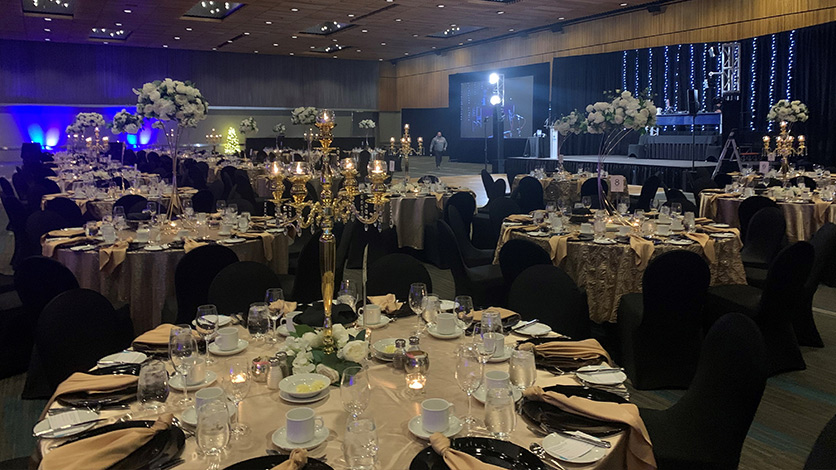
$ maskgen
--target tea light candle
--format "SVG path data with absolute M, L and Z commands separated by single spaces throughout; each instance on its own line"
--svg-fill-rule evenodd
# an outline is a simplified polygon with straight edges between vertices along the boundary
M 409 392 L 415 394 L 419 394 L 423 393 L 426 383 L 426 376 L 421 373 L 406 374 L 406 385 Z
M 395 138 L 394 137 L 390 137 L 390 143 L 393 144 L 394 144 L 395 140 Z
M 233 383 L 242 383 L 246 382 L 247 378 L 246 374 L 240 373 L 242 374 L 238 374 L 231 377 L 230 380 Z
M 768 136 L 763 136 L 763 140 L 766 144 L 767 143 L 770 141 L 770 137 Z
M 267 379 L 267 375 L 269 371 L 270 365 L 268 357 L 263 358 L 259 356 L 252 360 L 251 372 L 253 379 L 257 382 L 265 382 Z M 237 383 L 234 377 L 232 381 Z

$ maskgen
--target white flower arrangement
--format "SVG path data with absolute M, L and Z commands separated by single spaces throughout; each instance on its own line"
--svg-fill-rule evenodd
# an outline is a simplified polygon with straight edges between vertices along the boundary
M 574 110 L 567 115 L 563 116 L 554 123 L 553 127 L 560 135 L 565 136 L 571 133 L 575 135 L 581 134 L 587 132 L 587 121 L 582 114 L 581 114 L 576 110 Z
M 798 100 L 789 101 L 791 100 L 782 99 L 773 105 L 767 115 L 767 120 L 778 122 L 785 121 L 790 123 L 797 122 L 806 122 L 809 116 L 809 110 L 807 106 Z
M 239 125 L 239 132 L 245 135 L 250 134 L 257 134 L 259 130 L 257 126 L 256 120 L 251 116 L 241 121 Z
M 358 127 L 361 129 L 374 129 L 376 126 L 376 122 L 370 119 L 364 119 L 366 120 L 362 120 L 358 123 Z
M 279 123 L 274 126 L 273 127 L 273 133 L 277 134 L 278 135 L 284 135 L 286 131 L 286 127 L 283 123 Z
M 336 349 L 336 353 L 327 354 L 323 351 L 324 341 L 324 333 L 323 329 L 317 330 L 305 325 L 295 325 L 295 332 L 288 336 L 278 350 L 286 353 L 288 357 L 288 362 L 293 374 L 308 373 L 315 371 L 329 377 L 333 383 L 338 382 L 342 371 L 347 367 L 359 364 L 368 355 L 368 346 L 365 340 L 365 332 L 363 331 L 352 337 L 342 324 L 334 324 L 332 328 L 332 336 Z
M 105 127 L 105 121 L 102 115 L 94 112 L 86 113 L 83 112 L 76 115 L 72 124 L 65 129 L 66 134 L 82 134 L 86 129 L 99 127 L 100 128 Z
M 297 107 L 291 111 L 291 123 L 295 125 L 310 125 L 316 123 L 316 117 L 318 112 L 317 108 L 313 107 Z
M 169 121 L 175 121 L 180 128 L 192 128 L 197 127 L 198 122 L 205 119 L 209 105 L 198 89 L 189 81 L 183 82 L 167 78 L 163 80 L 146 83 L 139 89 L 132 90 L 138 96 L 137 105 L 137 114 L 147 119 L 157 119 L 152 127 L 164 129 L 163 123 Z
M 142 126 L 143 122 L 142 116 L 130 113 L 126 109 L 122 109 L 121 111 L 115 114 L 113 120 L 110 124 L 110 129 L 113 134 L 136 134 Z
M 592 134 L 602 134 L 621 129 L 640 131 L 655 125 L 657 110 L 651 99 L 643 95 L 635 97 L 628 91 L 621 92 L 616 89 L 616 94 L 610 102 L 597 102 L 586 107 L 587 117 L 587 131 Z

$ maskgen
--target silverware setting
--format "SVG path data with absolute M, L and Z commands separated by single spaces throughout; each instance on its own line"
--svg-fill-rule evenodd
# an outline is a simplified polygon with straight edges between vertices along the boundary
M 622 368 L 602 368 L 598 369 L 580 371 L 574 372 L 577 374 L 579 373 L 587 375 L 591 375 L 595 374 L 606 373 L 623 372 L 625 370 Z
M 561 465 L 555 458 L 551 457 L 539 443 L 534 442 L 529 445 L 529 449 L 539 458 L 546 464 L 559 470 L 566 470 L 566 468 Z

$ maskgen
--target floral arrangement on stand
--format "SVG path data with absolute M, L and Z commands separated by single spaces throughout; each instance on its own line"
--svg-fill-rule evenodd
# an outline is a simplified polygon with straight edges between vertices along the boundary
M 109 126 L 111 131 L 114 135 L 123 134 L 136 134 L 143 125 L 143 117 L 129 112 L 125 109 L 122 109 L 121 111 L 115 114 L 113 120 Z
M 295 125 L 310 125 L 315 124 L 318 112 L 317 108 L 313 107 L 297 107 L 291 111 L 291 123 Z
M 365 130 L 365 147 L 369 147 L 368 142 L 369 134 L 371 130 L 376 128 L 376 122 L 370 119 L 365 119 L 358 122 L 358 127 Z
M 104 127 L 106 123 L 103 117 L 100 113 L 93 112 L 87 113 L 82 112 L 77 114 L 74 119 L 73 123 L 66 128 L 66 134 L 70 135 L 77 134 L 83 134 L 86 129 L 91 128 L 97 128 Z
M 569 115 L 562 116 L 554 122 L 553 127 L 556 132 L 562 137 L 565 138 L 560 139 L 558 147 L 558 156 L 561 172 L 563 168 L 563 157 L 561 153 L 561 149 L 569 137 L 569 136 L 582 134 L 587 132 L 587 122 L 584 116 L 575 109 L 568 114 Z
M 166 78 L 162 80 L 146 83 L 139 89 L 132 90 L 138 96 L 137 103 L 137 114 L 143 118 L 156 120 L 151 127 L 163 130 L 168 144 L 171 150 L 173 166 L 172 173 L 172 193 L 168 211 L 169 219 L 173 214 L 174 209 L 179 206 L 179 199 L 177 189 L 177 170 L 178 166 L 177 151 L 180 138 L 184 129 L 197 127 L 198 122 L 205 119 L 208 111 L 209 104 L 198 89 L 189 81 L 184 82 Z
M 283 123 L 278 123 L 272 128 L 273 132 L 274 133 L 279 136 L 284 135 L 286 132 L 286 127 Z
M 239 132 L 244 135 L 251 134 L 257 134 L 259 130 L 257 126 L 257 123 L 254 117 L 250 116 L 241 121 L 239 125 Z
M 775 103 L 770 109 L 767 115 L 767 121 L 780 122 L 782 121 L 790 123 L 799 122 L 805 122 L 809 117 L 809 109 L 805 104 L 798 100 L 791 101 L 786 99 L 782 99 Z
M 339 382 L 340 377 L 346 368 L 352 366 L 358 366 L 366 359 L 369 352 L 368 345 L 365 339 L 365 330 L 361 331 L 355 336 L 350 335 L 347 329 L 342 324 L 336 323 L 332 328 L 332 335 L 336 348 L 336 352 L 328 354 L 324 352 L 324 330 L 318 330 L 306 325 L 295 325 L 295 332 L 291 333 L 279 347 L 279 351 L 287 354 L 288 365 L 293 374 L 310 373 L 315 372 L 327 376 L 333 384 Z

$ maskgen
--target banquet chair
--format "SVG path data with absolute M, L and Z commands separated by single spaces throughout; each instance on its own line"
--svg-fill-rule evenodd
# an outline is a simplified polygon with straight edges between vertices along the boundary
M 633 212 L 638 209 L 646 211 L 650 210 L 652 203 L 661 184 L 661 178 L 657 175 L 649 176 L 642 185 L 640 195 L 635 205 L 632 209 Z
M 548 264 L 530 266 L 519 274 L 511 285 L 508 296 L 508 308 L 520 314 L 523 320 L 538 319 L 554 331 L 576 340 L 588 339 L 591 335 L 591 321 L 589 317 L 587 296 L 561 268 Z
M 748 225 L 746 237 L 741 252 L 741 258 L 744 265 L 747 269 L 755 268 L 762 269 L 768 269 L 771 262 L 786 240 L 786 224 L 783 214 L 778 207 L 766 207 L 754 214 Z
M 423 184 L 434 184 L 439 182 L 440 181 L 438 177 L 434 175 L 425 175 L 421 177 L 417 180 L 417 182 Z
M 803 183 L 807 189 L 811 190 L 811 191 L 816 189 L 817 185 L 814 179 L 805 175 L 801 175 L 791 179 L 790 182 L 793 186 L 797 186 L 801 183 Z
M 9 221 L 7 228 L 14 234 L 14 251 L 10 262 L 13 268 L 17 267 L 22 260 L 31 255 L 40 254 L 41 252 L 40 246 L 36 247 L 32 247 L 29 243 L 26 228 L 26 222 L 29 214 L 23 203 L 16 197 L 4 193 L 0 199 Z
M 598 182 L 597 178 L 589 178 L 581 184 L 580 195 L 581 197 L 590 196 L 592 199 L 592 209 L 602 209 L 601 202 L 598 197 Z M 601 182 L 603 194 L 606 199 L 609 193 L 609 185 L 606 180 L 602 180 Z
M 444 206 L 443 216 L 444 220 L 449 222 L 449 211 L 450 207 L 455 207 L 458 211 L 462 221 L 465 225 L 465 228 L 469 234 L 471 230 L 471 227 L 476 209 L 476 201 L 472 194 L 465 192 L 456 192 L 447 199 Z
M 38 465 L 31 456 L 25 456 L 12 459 L 5 460 L 0 463 L 0 470 L 21 470 L 36 469 Z
M 12 176 L 12 184 L 21 202 L 25 202 L 29 192 L 30 182 L 28 177 L 19 168 Z
M 810 274 L 804 285 L 802 294 L 803 298 L 798 311 L 793 316 L 793 327 L 800 346 L 823 347 L 823 342 L 816 326 L 812 311 L 813 299 L 817 289 L 822 279 L 823 274 L 828 265 L 832 265 L 836 260 L 836 224 L 828 222 L 823 225 L 813 236 L 810 242 L 814 249 L 814 260 Z
M 739 223 L 741 240 L 746 240 L 747 231 L 750 222 L 755 213 L 766 207 L 771 207 L 778 208 L 777 203 L 773 200 L 767 197 L 761 196 L 751 196 L 742 201 L 738 208 L 738 219 Z
M 301 303 L 311 303 L 322 299 L 321 284 L 321 273 L 319 261 L 320 257 L 320 244 L 319 239 L 322 233 L 319 229 L 306 241 L 299 254 L 297 267 L 288 299 Z M 335 285 L 335 290 L 340 287 Z
M 0 191 L 5 195 L 9 196 L 16 197 L 14 189 L 11 183 L 4 177 L 0 177 Z
M 26 220 L 26 231 L 29 244 L 31 248 L 31 253 L 35 254 L 41 251 L 40 241 L 42 236 L 53 230 L 71 227 L 71 224 L 59 214 L 52 211 L 47 210 L 35 212 L 29 215 Z
M 56 194 L 60 193 L 60 189 L 57 184 L 53 181 L 44 178 L 34 182 L 34 183 L 30 185 L 28 194 L 27 195 L 27 203 L 30 213 L 41 209 L 41 202 L 44 196 L 50 194 Z
M 427 286 L 427 292 L 432 292 L 432 280 L 427 270 L 421 262 L 409 255 L 401 253 L 392 253 L 384 256 L 369 265 L 366 289 L 367 296 L 394 294 L 397 300 L 407 300 L 411 284 L 421 282 Z
M 194 249 L 185 254 L 176 265 L 174 277 L 175 293 L 177 301 L 177 324 L 191 323 L 195 318 L 198 306 L 209 303 L 208 299 L 210 286 L 216 275 L 224 268 L 239 261 L 237 254 L 231 249 L 225 246 L 216 244 L 201 246 Z
M 207 187 L 213 196 L 213 200 L 225 200 L 224 191 L 224 182 L 219 178 L 209 183 Z M 210 212 L 214 212 L 214 208 L 213 206 Z
M 490 218 L 490 235 L 492 243 L 492 246 L 496 246 L 500 235 L 503 220 L 510 215 L 524 213 L 517 202 L 507 197 L 501 197 L 493 200 L 490 204 L 490 208 L 489 212 Z
M 714 181 L 718 188 L 725 188 L 726 185 L 732 184 L 733 180 L 731 176 L 725 173 L 719 173 L 714 176 Z
M 695 374 L 687 391 L 675 404 L 664 410 L 640 408 L 639 412 L 651 440 L 658 470 L 728 470 L 737 469 L 743 444 L 764 392 L 767 375 L 764 340 L 752 320 L 738 313 L 723 315 L 710 330 L 703 341 Z
M 489 200 L 493 198 L 493 189 L 494 181 L 491 175 L 486 169 L 481 169 L 480 176 L 483 184 L 483 188 Z
M 201 189 L 192 196 L 192 205 L 195 213 L 215 213 L 215 198 L 212 192 L 207 189 Z
M 71 199 L 64 197 L 56 197 L 45 202 L 44 207 L 46 209 L 57 213 L 66 219 L 68 223 L 70 223 L 72 227 L 81 227 L 84 223 L 84 218 L 78 205 Z
M 512 193 L 511 198 L 517 201 L 521 209 L 525 214 L 535 210 L 541 210 L 545 208 L 543 196 L 543 187 L 539 180 L 530 176 L 522 178 L 517 187 Z
M 701 337 L 701 319 L 711 275 L 708 265 L 701 255 L 685 250 L 674 250 L 655 257 L 649 264 L 643 275 L 642 284 L 642 293 L 630 293 L 621 297 L 617 312 L 619 336 L 621 349 L 617 362 L 624 368 L 634 387 L 641 390 L 669 388 L 687 389 L 696 371 L 700 351 Z
M 220 314 L 230 315 L 241 314 L 246 319 L 250 304 L 264 301 L 266 289 L 281 286 L 281 281 L 278 275 L 271 270 L 267 265 L 252 261 L 239 261 L 226 266 L 220 270 L 210 284 L 207 299 L 209 304 L 214 304 Z
M 834 416 L 824 427 L 817 438 L 810 453 L 807 458 L 803 470 L 831 470 L 836 469 L 836 416 Z
M 504 304 L 505 288 L 500 266 L 491 264 L 471 268 L 466 266 L 457 244 L 455 234 L 447 223 L 439 219 L 437 223 L 441 256 L 451 270 L 455 286 L 455 295 L 471 295 L 475 306 L 498 306 Z
M 495 250 L 489 249 L 480 249 L 475 247 L 472 243 L 469 236 L 469 231 L 459 210 L 454 206 L 449 206 L 447 212 L 447 221 L 454 233 L 458 247 L 466 266 L 471 267 L 486 265 L 492 262 L 495 254 Z
M 234 189 L 230 194 L 230 198 L 227 200 L 227 204 L 236 204 L 238 208 L 238 213 L 248 212 L 252 215 L 259 215 L 255 213 L 255 207 L 253 203 L 249 200 L 238 197 L 231 197 L 236 196 Z
M 74 372 L 85 371 L 93 367 L 100 358 L 128 347 L 134 336 L 133 326 L 128 313 L 115 310 L 109 300 L 97 292 L 87 289 L 73 289 L 58 295 L 45 306 L 39 318 L 35 336 L 35 342 L 47 379 L 52 390 Z
M 535 243 L 531 241 L 523 239 L 512 239 L 503 244 L 498 256 L 499 264 L 506 286 L 511 286 L 517 276 L 528 268 L 535 265 L 547 265 L 552 264 L 551 256 L 545 250 Z
M 806 368 L 793 327 L 793 318 L 799 310 L 804 301 L 802 294 L 812 268 L 814 256 L 814 247 L 808 242 L 798 242 L 781 250 L 770 266 L 763 290 L 747 285 L 724 285 L 709 287 L 708 298 L 704 326 L 710 324 L 712 319 L 729 312 L 740 312 L 752 317 L 760 328 L 768 349 L 768 362 L 770 375 L 790 370 L 802 370 Z
M 144 208 L 147 203 L 147 199 L 142 196 L 134 194 L 130 194 L 121 197 L 114 203 L 114 207 L 120 206 L 124 208 L 126 215 L 130 213 L 131 209 L 140 204 Z

